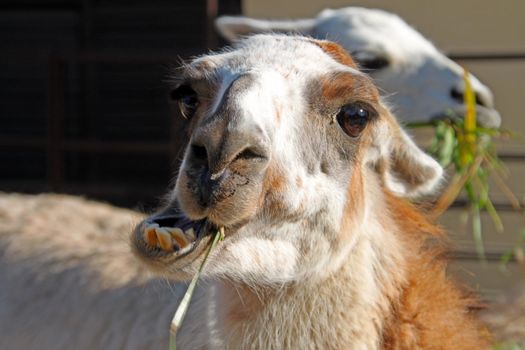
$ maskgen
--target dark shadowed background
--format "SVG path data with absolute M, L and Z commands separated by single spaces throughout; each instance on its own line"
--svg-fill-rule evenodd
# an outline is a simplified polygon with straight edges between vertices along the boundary
M 3 0 L 0 4 L 0 145 L 0 189 L 4 191 L 38 192 L 50 191 L 80 194 L 126 206 L 152 206 L 168 186 L 183 137 L 177 108 L 171 108 L 167 98 L 168 86 L 166 80 L 170 67 L 180 60 L 222 45 L 213 28 L 213 19 L 220 13 L 240 14 L 240 0 L 214 0 L 180 1 L 156 0 L 146 1 L 100 0 L 57 1 L 49 0 Z

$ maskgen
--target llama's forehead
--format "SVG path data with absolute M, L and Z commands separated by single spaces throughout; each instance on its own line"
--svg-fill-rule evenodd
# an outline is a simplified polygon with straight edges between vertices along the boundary
M 397 15 L 382 10 L 354 7 L 335 10 L 328 10 L 322 13 L 315 28 L 316 36 L 336 40 L 346 47 L 350 47 L 354 50 L 375 50 L 400 59 L 407 55 L 407 59 L 414 59 L 413 55 L 433 55 L 439 52 L 432 44 Z
M 268 35 L 256 35 L 240 41 L 234 48 L 220 53 L 203 56 L 193 61 L 190 65 L 190 70 L 197 71 L 194 75 L 201 75 L 208 79 L 212 78 L 219 81 L 248 73 L 255 74 L 262 72 L 273 72 L 286 78 L 290 84 L 298 83 L 337 71 L 345 71 L 351 74 L 362 75 L 358 70 L 337 60 L 313 40 L 303 37 L 272 34 Z

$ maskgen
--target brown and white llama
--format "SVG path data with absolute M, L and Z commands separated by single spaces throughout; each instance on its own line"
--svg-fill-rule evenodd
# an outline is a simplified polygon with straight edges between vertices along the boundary
M 177 73 L 173 95 L 180 103 L 183 114 L 190 119 L 190 141 L 173 191 L 165 208 L 138 225 L 132 235 L 132 243 L 137 255 L 158 273 L 171 279 L 187 280 L 196 272 L 213 232 L 225 226 L 226 238 L 212 252 L 186 319 L 178 335 L 179 348 L 267 349 L 486 349 L 488 335 L 468 311 L 475 301 L 462 294 L 446 276 L 441 244 L 444 234 L 404 198 L 433 193 L 440 182 L 442 170 L 434 160 L 417 148 L 384 105 L 370 79 L 359 71 L 348 53 L 332 42 L 284 35 L 257 35 L 239 42 L 233 49 L 195 59 Z M 184 283 L 174 287 L 179 292 Z

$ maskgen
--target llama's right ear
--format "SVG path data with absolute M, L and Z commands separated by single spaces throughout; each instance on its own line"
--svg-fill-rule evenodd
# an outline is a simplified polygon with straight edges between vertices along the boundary
M 384 119 L 378 122 L 371 135 L 371 141 L 366 160 L 378 172 L 382 179 L 384 186 L 390 191 L 399 196 L 412 198 L 424 195 L 434 194 L 439 187 L 443 176 L 443 169 L 438 162 L 419 148 L 389 113 L 385 113 Z
M 285 32 L 298 33 L 306 35 L 309 35 L 315 23 L 315 19 L 283 20 L 263 20 L 240 16 L 221 16 L 216 19 L 215 22 L 216 29 L 223 38 L 231 42 L 237 41 L 242 37 L 251 34 L 273 32 L 273 33 L 278 32 L 284 33 Z

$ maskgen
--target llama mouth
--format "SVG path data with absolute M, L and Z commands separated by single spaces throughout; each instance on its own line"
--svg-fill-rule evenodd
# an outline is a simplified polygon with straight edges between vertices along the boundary
M 144 222 L 142 233 L 143 242 L 152 250 L 160 254 L 168 254 L 178 256 L 186 255 L 194 250 L 201 240 L 213 232 L 214 225 L 205 219 L 198 220 L 194 221 L 181 214 L 179 215 L 151 217 Z
M 486 128 L 496 128 L 500 127 L 501 123 L 501 115 L 497 110 L 487 107 L 476 105 L 476 111 L 478 123 Z M 448 109 L 444 111 L 433 116 L 430 120 L 434 120 L 451 119 L 449 120 L 462 119 L 466 115 L 467 111 L 465 106 L 459 106 L 453 109 Z

